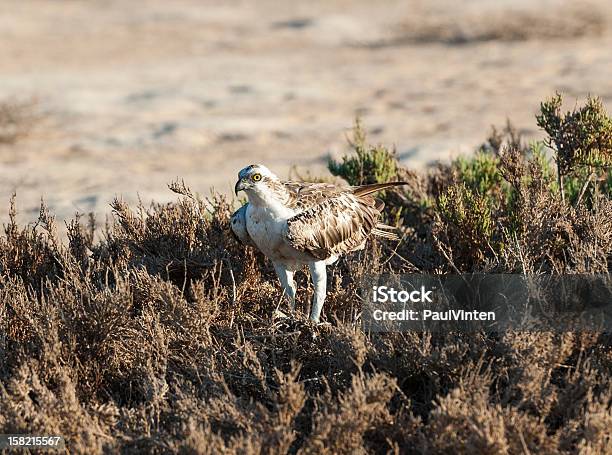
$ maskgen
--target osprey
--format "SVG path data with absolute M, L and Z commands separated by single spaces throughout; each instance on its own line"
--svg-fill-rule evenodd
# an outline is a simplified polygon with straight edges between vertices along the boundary
M 282 181 L 263 165 L 249 165 L 239 172 L 235 192 L 243 191 L 247 194 L 249 202 L 236 211 L 231 218 L 231 229 L 243 244 L 256 247 L 271 260 L 292 309 L 294 311 L 296 290 L 293 278 L 294 272 L 305 265 L 309 266 L 315 290 L 310 317 L 312 321 L 318 322 L 326 294 L 326 266 L 336 261 L 340 255 L 365 248 L 366 241 L 372 234 L 386 238 L 398 240 L 398 236 L 386 230 L 394 228 L 378 222 L 385 203 L 370 196 L 375 192 L 392 186 L 405 185 L 404 181 L 352 187 L 345 187 L 327 183 L 310 183 Z

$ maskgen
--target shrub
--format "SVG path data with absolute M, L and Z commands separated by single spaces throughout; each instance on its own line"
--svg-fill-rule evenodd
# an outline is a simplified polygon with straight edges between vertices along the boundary
M 363 129 L 360 120 L 357 119 L 354 126 L 352 136 L 349 143 L 355 154 L 354 156 L 349 155 L 345 155 L 340 163 L 330 158 L 328 164 L 328 168 L 333 175 L 342 177 L 351 185 L 360 185 L 393 181 L 397 179 L 398 175 L 398 163 L 393 152 L 391 152 L 381 145 L 375 146 L 367 144 L 365 131 Z
M 450 240 L 457 243 L 455 249 L 460 257 L 469 258 L 476 262 L 484 259 L 484 252 L 491 239 L 493 232 L 493 222 L 490 208 L 487 198 L 477 191 L 470 189 L 466 183 L 451 185 L 438 199 L 438 207 L 439 213 L 444 222 L 453 227 Z
M 554 150 L 560 189 L 563 199 L 565 194 L 564 177 L 577 172 L 580 168 L 599 169 L 612 166 L 612 119 L 608 116 L 600 99 L 589 97 L 584 106 L 565 113 L 560 112 L 563 100 L 561 95 L 557 93 L 555 96 L 541 104 L 541 112 L 536 117 L 537 123 L 547 134 L 546 144 Z
M 181 197 L 174 203 L 132 208 L 120 201 L 113 202 L 114 214 L 99 241 L 81 218 L 69 223 L 67 245 L 58 240 L 53 218 L 43 206 L 39 222 L 22 228 L 15 222 L 15 203 L 0 239 L 0 433 L 60 434 L 67 438 L 69 450 L 76 453 L 464 453 L 481 452 L 606 453 L 610 452 L 612 339 L 608 333 L 363 333 L 355 294 L 364 273 L 447 272 L 608 273 L 612 267 L 612 205 L 607 192 L 593 193 L 590 205 L 563 202 L 554 187 L 556 179 L 540 149 L 505 144 L 422 177 L 394 162 L 395 176 L 370 169 L 366 177 L 352 164 L 342 168 L 355 178 L 400 178 L 411 182 L 405 192 L 388 192 L 385 197 L 402 208 L 403 241 L 398 245 L 372 241 L 365 251 L 346 257 L 331 269 L 325 316 L 331 324 L 314 326 L 301 317 L 278 321 L 271 317 L 282 296 L 272 268 L 259 253 L 237 244 L 227 232 L 233 203 L 221 197 L 201 198 L 180 181 L 170 186 Z M 368 145 L 364 157 L 347 157 L 344 163 L 372 162 Z M 309 295 L 299 292 L 297 306 L 304 310 Z M 436 202 L 421 210 L 415 202 L 428 199 Z M 303 275 L 297 273 L 301 290 L 307 285 Z

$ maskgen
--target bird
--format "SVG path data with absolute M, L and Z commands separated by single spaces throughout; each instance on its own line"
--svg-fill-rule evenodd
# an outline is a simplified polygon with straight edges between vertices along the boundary
M 295 310 L 296 287 L 293 278 L 295 272 L 308 265 L 315 290 L 309 319 L 318 324 L 327 290 L 327 265 L 333 264 L 340 256 L 365 248 L 366 242 L 372 235 L 399 241 L 399 236 L 390 231 L 396 228 L 379 222 L 384 204 L 381 200 L 374 198 L 372 194 L 390 187 L 405 185 L 406 182 L 379 183 L 360 186 L 347 186 L 330 183 L 315 183 L 282 181 L 264 165 L 252 164 L 241 169 L 234 189 L 236 196 L 241 191 L 247 194 L 248 202 L 240 207 L 230 218 L 231 231 L 242 244 L 257 248 L 272 261 L 273 266 L 289 302 L 291 310 Z

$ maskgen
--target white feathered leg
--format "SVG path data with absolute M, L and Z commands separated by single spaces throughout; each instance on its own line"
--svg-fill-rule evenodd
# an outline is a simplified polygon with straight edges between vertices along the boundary
M 284 293 L 287 297 L 289 301 L 291 311 L 295 311 L 295 304 L 296 288 L 293 277 L 294 277 L 294 272 L 286 268 L 283 264 L 274 262 L 273 263 L 274 268 L 278 276 L 284 291 Z
M 313 322 L 319 322 L 320 315 L 326 296 L 326 281 L 327 283 L 326 265 L 324 261 L 310 262 L 309 267 L 314 287 L 314 294 L 310 318 Z

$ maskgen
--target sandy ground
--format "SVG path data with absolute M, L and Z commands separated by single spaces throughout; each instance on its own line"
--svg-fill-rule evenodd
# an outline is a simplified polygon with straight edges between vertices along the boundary
M 287 176 L 291 165 L 315 173 L 324 173 L 328 155 L 338 156 L 347 150 L 345 137 L 356 115 L 361 116 L 373 141 L 395 146 L 403 162 L 415 168 L 471 150 L 485 138 L 491 124 L 502 125 L 508 117 L 529 137 L 540 137 L 533 118 L 541 99 L 561 89 L 572 102 L 593 92 L 612 107 L 612 34 L 609 29 L 612 2 L 476 0 L 450 1 L 321 1 L 284 3 L 275 1 L 115 0 L 1 0 L 0 5 L 0 100 L 35 100 L 38 120 L 26 138 L 0 147 L 0 218 L 5 223 L 9 196 L 16 190 L 22 219 L 35 220 L 41 195 L 61 221 L 78 212 L 95 212 L 102 221 L 115 195 L 130 201 L 168 201 L 176 198 L 165 185 L 181 176 L 193 189 L 205 194 L 211 186 L 229 194 L 239 169 L 253 162 L 264 163 L 280 175 Z

